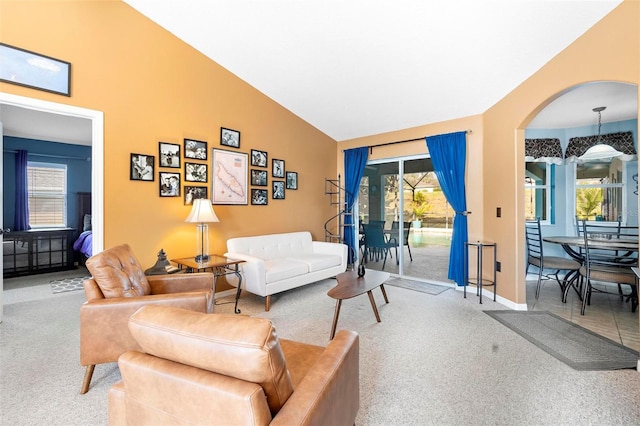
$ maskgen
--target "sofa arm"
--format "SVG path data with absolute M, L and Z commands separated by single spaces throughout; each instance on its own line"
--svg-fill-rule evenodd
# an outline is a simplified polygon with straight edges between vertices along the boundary
M 240 253 L 228 252 L 224 254 L 224 256 L 231 259 L 242 260 L 245 261 L 239 265 L 243 275 L 243 282 L 244 288 L 251 293 L 261 296 L 267 296 L 266 291 L 266 274 L 265 261 L 260 258 L 246 254 Z M 237 283 L 232 283 L 232 285 L 237 285 Z
M 329 344 L 318 360 L 311 368 L 282 408 L 274 418 L 271 424 L 276 425 L 354 425 L 359 406 L 359 335 L 353 331 L 341 330 Z
M 128 329 L 128 323 L 130 316 L 140 308 L 148 304 L 162 305 L 176 307 L 198 312 L 207 312 L 208 293 L 202 292 L 189 292 L 177 294 L 144 296 L 129 298 L 114 298 L 97 300 L 90 302 L 85 302 L 80 309 L 80 364 L 84 366 L 116 361 L 121 354 L 128 350 L 141 350 Z
M 348 258 L 348 247 L 346 244 L 317 241 L 313 241 L 313 249 L 314 253 L 323 254 L 336 255 L 341 257 L 342 263 L 346 269 Z

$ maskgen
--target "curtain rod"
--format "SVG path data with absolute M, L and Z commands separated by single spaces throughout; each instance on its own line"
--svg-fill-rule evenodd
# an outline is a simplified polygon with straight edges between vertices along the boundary
M 63 159 L 78 160 L 89 161 L 92 159 L 89 157 L 78 157 L 66 156 L 47 154 L 30 153 L 32 152 L 28 153 L 29 156 L 37 156 L 53 158 L 59 158 Z M 3 150 L 3 152 L 8 153 L 16 153 L 19 151 L 15 150 Z
M 391 142 L 381 143 L 383 144 L 372 145 L 368 146 L 370 153 L 372 153 L 374 147 L 377 147 L 391 145 L 403 143 L 410 142 L 425 140 L 428 136 L 423 136 L 425 137 L 410 139 L 404 140 Z M 472 133 L 472 129 L 468 129 L 465 131 L 467 134 Z

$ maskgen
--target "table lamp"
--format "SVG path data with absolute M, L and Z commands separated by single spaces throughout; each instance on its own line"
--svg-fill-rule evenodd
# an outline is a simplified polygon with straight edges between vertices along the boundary
M 208 223 L 219 222 L 219 221 L 212 207 L 211 201 L 208 199 L 195 199 L 190 213 L 184 222 L 197 223 L 196 244 L 196 251 L 195 262 L 207 262 L 209 259 L 208 250 L 209 252 Z

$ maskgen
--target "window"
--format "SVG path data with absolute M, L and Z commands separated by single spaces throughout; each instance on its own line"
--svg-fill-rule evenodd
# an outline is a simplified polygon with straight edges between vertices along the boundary
M 623 175 L 623 163 L 617 159 L 604 159 L 582 163 L 576 165 L 576 216 L 580 219 L 604 221 L 618 221 L 623 209 L 624 180 Z
M 63 164 L 32 162 L 28 162 L 27 172 L 29 213 L 29 225 L 34 228 L 43 227 L 62 227 L 66 226 L 66 197 L 67 167 Z
M 541 221 L 552 221 L 552 189 L 551 182 L 553 182 L 553 176 L 555 169 L 555 165 L 542 162 L 527 162 L 525 170 L 525 210 L 526 220 L 534 220 L 539 217 Z

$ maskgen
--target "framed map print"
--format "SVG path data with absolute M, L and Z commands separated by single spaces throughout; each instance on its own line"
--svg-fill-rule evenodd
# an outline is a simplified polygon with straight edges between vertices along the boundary
M 248 205 L 248 154 L 240 152 L 230 151 L 213 148 L 212 153 L 211 178 L 212 189 L 211 194 L 211 199 L 213 204 L 237 205 Z

